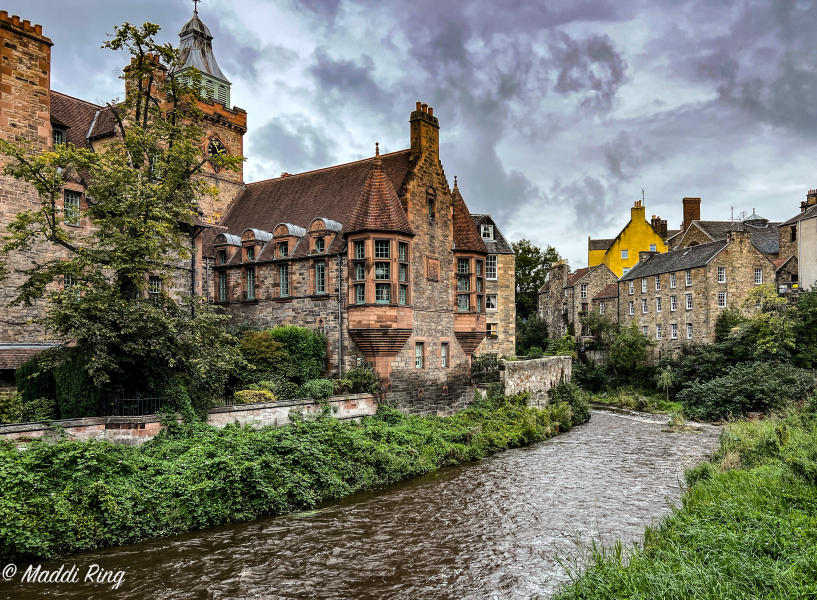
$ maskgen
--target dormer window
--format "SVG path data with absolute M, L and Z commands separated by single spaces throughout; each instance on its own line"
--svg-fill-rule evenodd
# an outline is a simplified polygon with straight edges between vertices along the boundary
M 247 261 L 251 261 L 255 260 L 255 251 L 254 247 L 249 247 L 246 249 Z
M 281 257 L 287 257 L 289 254 L 288 242 L 282 242 L 278 244 L 278 256 Z
M 324 253 L 325 251 L 325 239 L 322 237 L 318 237 L 315 241 L 315 253 Z
M 226 249 L 220 249 L 222 250 L 218 250 L 217 256 L 218 264 L 222 265 L 226 264 L 227 260 L 227 253 Z
M 481 235 L 482 239 L 487 240 L 494 240 L 494 226 L 491 224 L 483 224 L 480 226 L 481 230 Z

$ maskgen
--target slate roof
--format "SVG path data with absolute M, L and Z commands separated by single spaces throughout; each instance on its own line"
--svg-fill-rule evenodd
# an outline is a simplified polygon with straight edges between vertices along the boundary
M 484 214 L 473 214 L 471 215 L 478 232 L 481 224 L 492 224 L 494 227 L 494 240 L 482 239 L 489 254 L 514 254 L 512 247 L 508 242 L 497 226 L 495 222 L 490 215 Z
M 627 273 L 622 276 L 618 281 L 627 281 L 659 274 L 690 269 L 705 265 L 727 245 L 727 241 L 723 239 L 708 243 L 651 255 L 646 259 L 638 263 Z
M 413 231 L 393 185 L 385 174 L 379 155 L 370 164 L 370 169 L 359 198 L 350 217 L 346 226 L 346 233 L 369 231 L 382 231 L 395 232 L 414 235 Z
M 761 219 L 756 226 L 752 221 L 743 221 L 744 230 L 750 232 L 753 245 L 761 252 L 765 254 L 779 254 L 779 245 L 778 222 L 766 223 L 765 219 Z M 689 226 L 696 225 L 713 240 L 722 240 L 726 238 L 728 232 L 741 226 L 741 223 L 733 221 L 707 221 L 695 220 Z
M 353 162 L 247 184 L 231 204 L 220 223 L 228 232 L 239 234 L 248 228 L 256 228 L 271 232 L 280 223 L 291 223 L 306 228 L 314 218 L 319 217 L 331 219 L 342 224 L 345 232 L 369 176 L 374 157 Z M 383 172 L 394 190 L 400 190 L 409 169 L 409 149 L 379 156 Z M 326 252 L 338 252 L 343 246 L 343 235 L 338 235 Z
M 185 24 L 179 33 L 180 38 L 179 49 L 182 65 L 177 71 L 182 71 L 191 67 L 227 83 L 230 83 L 219 67 L 212 50 L 212 41 L 213 37 L 206 25 L 200 19 L 195 13 L 192 18 Z
M 618 282 L 612 282 L 600 290 L 598 294 L 593 297 L 593 300 L 598 300 L 605 299 L 614 298 L 618 297 Z
M 817 203 L 807 208 L 805 211 L 798 214 L 784 222 L 779 225 L 781 226 L 787 226 L 795 224 L 801 220 L 810 218 L 817 217 Z
M 488 254 L 487 248 L 481 237 L 458 188 L 455 186 L 452 192 L 453 228 L 454 250 L 479 252 Z
M 588 250 L 608 250 L 614 241 L 614 239 L 592 239 L 588 238 Z

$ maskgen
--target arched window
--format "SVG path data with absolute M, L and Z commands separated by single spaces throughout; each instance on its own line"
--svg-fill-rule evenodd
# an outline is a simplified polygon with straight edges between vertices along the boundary
M 315 241 L 315 252 L 317 253 L 321 253 L 325 252 L 325 241 L 323 237 L 318 237 Z

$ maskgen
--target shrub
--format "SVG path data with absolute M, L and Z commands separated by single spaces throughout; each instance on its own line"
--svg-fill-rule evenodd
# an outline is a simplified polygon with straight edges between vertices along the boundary
M 334 384 L 332 380 L 326 379 L 313 379 L 303 384 L 300 388 L 299 395 L 304 398 L 324 399 L 332 396 L 334 392 Z
M 30 422 L 49 421 L 57 418 L 57 406 L 55 400 L 48 398 L 40 398 L 29 401 L 22 402 L 21 413 L 21 422 Z
M 240 350 L 246 361 L 255 368 L 255 373 L 244 377 L 245 381 L 272 380 L 288 380 L 300 384 L 320 376 L 326 354 L 326 339 L 323 334 L 298 326 L 281 326 L 263 331 L 249 331 L 243 334 L 240 341 Z
M 22 396 L 22 401 L 29 401 L 43 397 L 56 398 L 55 386 L 53 374 L 53 361 L 56 354 L 55 350 L 47 350 L 30 359 L 17 368 L 15 372 L 16 387 Z
M 234 393 L 233 398 L 234 404 L 249 404 L 265 402 L 272 402 L 276 400 L 275 394 L 267 390 L 239 390 Z
M 100 402 L 102 395 L 100 391 L 92 382 L 85 367 L 85 359 L 79 352 L 69 349 L 64 353 L 63 358 L 54 368 L 53 373 L 56 391 L 56 400 L 59 417 L 63 419 L 96 416 L 99 411 Z
M 375 370 L 368 366 L 362 366 L 351 369 L 345 373 L 344 380 L 349 381 L 351 393 L 378 393 L 380 388 L 380 379 Z
M 585 423 L 590 420 L 590 406 L 585 394 L 574 382 L 561 382 L 549 390 L 550 401 L 555 403 L 564 402 L 570 407 L 572 416 L 571 421 L 573 426 Z
M 0 423 L 15 423 L 21 421 L 22 401 L 22 395 L 16 391 L 14 392 L 0 392 Z
M 686 414 L 694 419 L 713 420 L 739 416 L 751 411 L 766 412 L 806 398 L 814 390 L 814 378 L 811 372 L 781 363 L 756 362 L 738 364 L 728 370 L 726 374 L 706 382 L 696 382 L 680 392 L 677 397 L 683 404 Z
M 611 366 L 617 370 L 632 371 L 645 367 L 647 362 L 647 349 L 655 343 L 641 333 L 633 321 L 629 327 L 623 328 L 614 335 L 611 342 L 609 360 Z
M 567 402 L 557 402 L 550 405 L 551 415 L 552 420 L 559 424 L 560 428 L 560 431 L 569 431 L 573 425 L 573 418 L 572 411 Z

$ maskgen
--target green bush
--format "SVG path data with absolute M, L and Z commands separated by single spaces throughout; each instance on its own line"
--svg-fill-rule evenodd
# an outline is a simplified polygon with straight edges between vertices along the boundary
M 288 380 L 300 385 L 309 380 L 318 378 L 322 372 L 326 354 L 326 339 L 323 334 L 298 326 L 281 326 L 263 331 L 249 331 L 243 334 L 240 340 L 240 351 L 247 362 L 254 367 L 254 373 L 246 374 L 242 379 L 245 384 L 263 380 Z
M 275 396 L 271 391 L 265 390 L 240 390 L 233 393 L 233 400 L 234 404 L 249 404 L 265 402 L 272 402 L 276 400 Z
M 92 382 L 85 367 L 85 358 L 78 353 L 69 348 L 63 355 L 62 359 L 54 368 L 53 373 L 55 382 L 57 410 L 60 419 L 89 417 L 98 415 L 102 393 Z
M 726 374 L 702 383 L 695 382 L 679 393 L 677 397 L 689 417 L 701 420 L 714 420 L 740 416 L 753 411 L 767 412 L 772 409 L 783 407 L 794 401 L 804 400 L 814 389 L 814 377 L 812 373 L 783 363 L 772 363 L 757 362 L 738 364 L 728 370 Z
M 379 392 L 380 386 L 380 379 L 374 368 L 367 366 L 362 366 L 351 369 L 344 374 L 344 380 L 349 381 L 349 391 L 352 393 L 370 393 L 375 394 Z
M 332 380 L 326 379 L 315 379 L 308 381 L 301 386 L 299 392 L 300 397 L 305 398 L 323 399 L 331 397 L 333 395 L 335 386 Z
M 16 423 L 21 421 L 22 401 L 22 394 L 16 392 L 0 392 L 0 423 Z
M 554 403 L 564 402 L 571 408 L 571 424 L 574 426 L 586 423 L 590 420 L 590 406 L 585 394 L 575 383 L 562 381 L 558 384 L 549 390 L 550 401 Z
M 44 397 L 55 398 L 56 394 L 53 373 L 53 365 L 57 351 L 51 349 L 34 356 L 15 370 L 16 389 L 22 394 L 22 401 L 29 401 Z
M 27 422 L 51 421 L 58 418 L 56 402 L 52 399 L 48 398 L 40 398 L 29 401 L 23 401 L 21 409 L 21 422 Z

